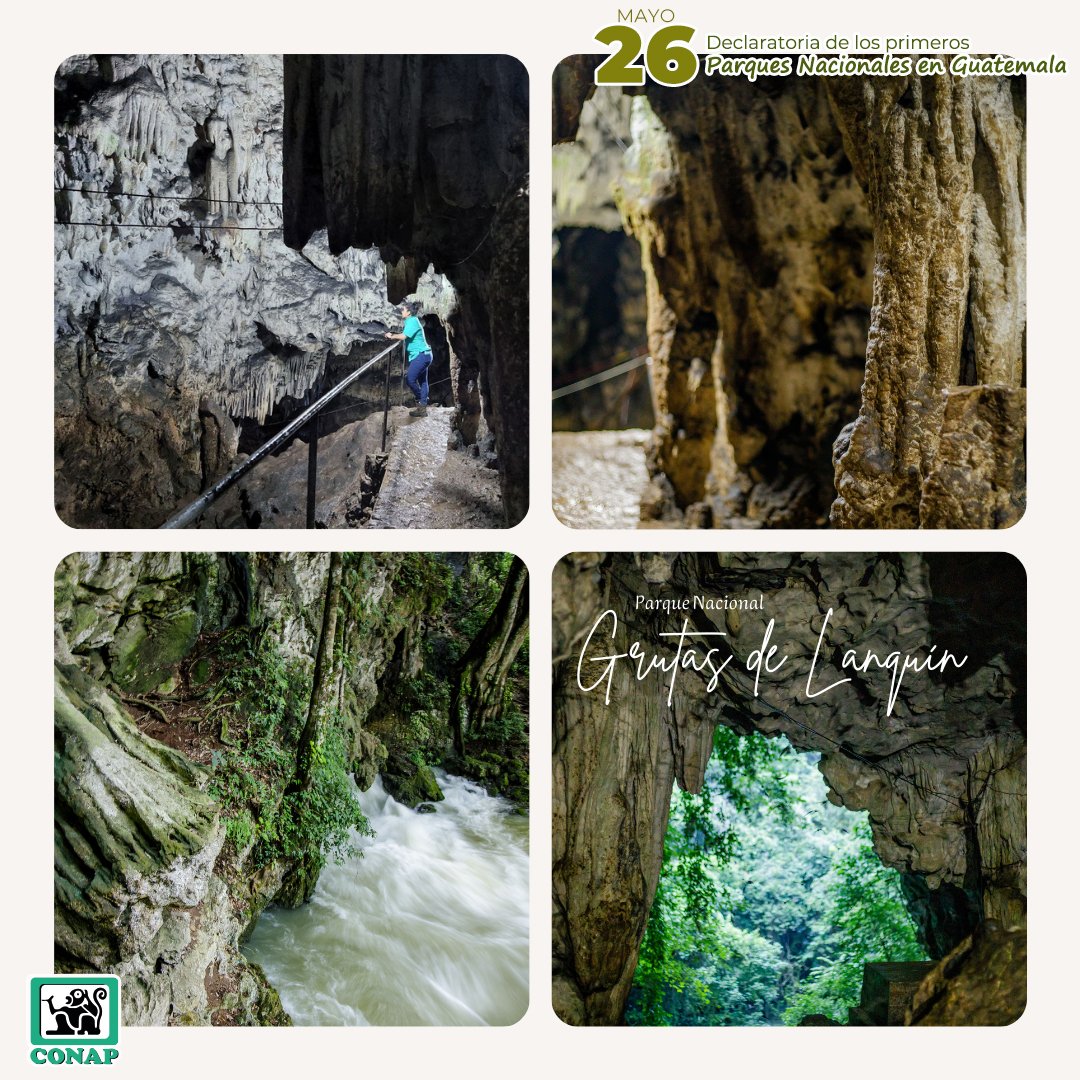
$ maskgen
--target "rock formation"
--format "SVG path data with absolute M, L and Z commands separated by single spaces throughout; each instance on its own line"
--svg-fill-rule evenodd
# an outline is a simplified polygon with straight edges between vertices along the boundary
M 674 90 L 651 85 L 633 99 L 630 144 L 615 188 L 625 227 L 639 241 L 645 274 L 655 421 L 649 459 L 655 489 L 643 503 L 643 516 L 745 527 L 1004 527 L 1017 521 L 1024 507 L 1024 82 L 1006 78 L 746 79 L 704 76 Z M 572 138 L 590 88 L 573 65 L 555 83 L 556 137 Z
M 285 58 L 285 239 L 292 247 L 302 248 L 317 230 L 326 227 L 331 252 L 376 245 L 389 269 L 389 298 L 394 301 L 414 290 L 419 272 L 429 264 L 449 279 L 458 296 L 457 310 L 449 319 L 449 338 L 460 365 L 455 391 L 466 441 L 474 441 L 481 411 L 495 437 L 507 524 L 517 524 L 528 506 L 528 77 L 519 62 L 508 56 L 289 56 Z
M 63 520 L 77 526 L 157 526 L 263 441 L 304 403 L 386 346 L 383 332 L 399 323 L 387 290 L 387 266 L 374 247 L 344 245 L 331 252 L 325 229 L 312 230 L 293 248 L 285 241 L 283 211 L 287 119 L 281 57 L 232 55 L 150 56 L 73 56 L 57 70 L 55 182 L 56 378 L 56 505 Z M 443 276 L 419 264 L 402 290 L 394 255 L 394 301 L 409 292 L 424 304 L 444 371 L 454 382 L 445 400 L 479 412 L 480 395 L 471 354 L 463 367 L 442 340 L 456 310 L 455 292 Z M 349 391 L 358 418 L 382 402 L 382 368 Z M 446 155 L 459 153 L 455 125 L 440 125 Z M 484 435 L 478 414 L 461 426 L 474 440 Z M 256 508 L 267 523 L 272 515 L 264 505 Z
M 555 386 L 567 385 L 644 352 L 646 312 L 644 282 L 639 245 L 624 229 L 614 194 L 630 134 L 631 99 L 614 90 L 599 89 L 585 102 L 572 140 L 553 148 L 552 364 Z M 553 423 L 556 430 L 605 430 L 630 427 L 652 428 L 653 416 L 646 371 L 640 370 L 559 399 L 554 405 Z
M 553 583 L 554 777 L 553 781 L 554 1001 L 557 1013 L 571 1024 L 611 1024 L 620 1022 L 659 874 L 673 780 L 690 792 L 700 790 L 716 724 L 785 736 L 799 749 L 818 751 L 832 801 L 868 813 L 879 857 L 904 873 L 907 896 L 931 955 L 942 957 L 986 918 L 1009 930 L 1024 926 L 1026 906 L 1025 695 L 1024 638 L 1013 617 L 1025 609 L 1023 570 L 1010 556 L 720 554 L 716 555 L 570 555 L 557 566 Z M 692 631 L 721 632 L 735 659 L 713 691 L 690 667 L 681 670 L 668 705 L 668 676 L 637 679 L 631 665 L 615 664 L 610 683 L 585 693 L 578 684 L 579 657 L 625 653 L 634 640 L 669 657 L 656 634 L 679 629 L 685 616 Z M 970 660 L 945 678 L 928 671 L 905 674 L 891 715 L 886 715 L 888 674 L 872 671 L 811 699 L 806 692 L 807 674 L 829 609 L 815 691 L 835 681 L 844 649 L 925 656 L 931 643 Z M 764 597 L 763 610 L 692 611 L 673 615 L 645 611 L 635 597 Z M 775 617 L 771 643 L 790 661 L 762 680 L 758 696 L 744 664 Z M 609 609 L 617 613 L 617 631 L 608 620 L 584 653 L 585 641 L 599 615 Z M 589 686 L 607 671 L 604 663 L 584 664 L 581 681 Z
M 122 977 L 125 1024 L 277 1024 L 290 1022 L 260 970 L 242 957 L 240 945 L 268 903 L 298 906 L 312 895 L 327 849 L 282 840 L 308 827 L 287 808 L 295 787 L 323 784 L 311 771 L 332 751 L 314 759 L 304 746 L 329 745 L 327 723 L 341 734 L 341 783 L 350 772 L 364 789 L 380 774 L 407 805 L 442 798 L 429 767 L 416 765 L 416 737 L 437 721 L 400 692 L 428 663 L 423 647 L 447 650 L 447 640 L 435 623 L 429 555 L 155 554 L 70 555 L 56 573 L 56 705 L 55 922 L 57 971 L 110 971 Z M 499 768 L 519 780 L 512 764 L 499 757 Z M 263 820 L 281 816 L 281 830 Z
M 925 78 L 832 80 L 826 85 L 874 222 L 875 292 L 859 418 L 841 436 L 834 451 L 837 497 L 831 512 L 833 523 L 845 527 L 1003 527 L 1015 523 L 1023 513 L 1025 406 L 1025 99 L 1021 80 L 989 77 L 959 79 L 943 76 Z

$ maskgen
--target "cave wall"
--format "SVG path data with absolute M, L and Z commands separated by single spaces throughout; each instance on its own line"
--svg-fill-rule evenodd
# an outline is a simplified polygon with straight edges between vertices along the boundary
M 631 137 L 616 198 L 626 226 L 640 242 L 645 275 L 656 424 L 648 457 L 654 486 L 642 503 L 645 516 L 747 527 L 1006 527 L 1021 517 L 1025 501 L 1025 272 L 1024 83 L 1008 78 L 764 79 L 701 78 L 674 90 L 651 85 L 634 97 Z M 564 62 L 555 80 L 555 138 L 572 139 L 589 95 L 586 57 Z
M 317 229 L 326 227 L 331 252 L 376 244 L 388 266 L 391 300 L 409 293 L 420 269 L 429 264 L 448 277 L 458 294 L 459 308 L 449 324 L 451 345 L 462 369 L 458 379 L 459 426 L 466 439 L 475 437 L 481 409 L 496 441 L 506 523 L 520 521 L 528 506 L 528 93 L 526 73 L 518 61 L 506 56 L 286 56 L 285 61 L 285 144 L 284 215 L 286 243 L 300 249 Z
M 287 1024 L 276 993 L 239 952 L 239 943 L 267 903 L 298 903 L 296 867 L 284 858 L 256 867 L 251 849 L 227 845 L 217 802 L 206 793 L 211 767 L 143 733 L 129 709 L 150 696 L 162 701 L 201 636 L 237 627 L 262 627 L 263 641 L 310 676 L 314 667 L 330 557 L 325 554 L 128 554 L 72 554 L 57 569 L 55 694 L 56 806 L 55 918 L 57 971 L 112 971 L 122 978 L 124 1024 Z M 342 653 L 351 659 L 334 673 L 334 702 L 346 719 L 347 754 L 358 782 L 368 787 L 387 761 L 387 750 L 366 725 L 391 660 L 413 666 L 422 646 L 421 620 L 428 600 L 419 589 L 404 585 L 397 572 L 405 555 L 363 556 L 359 587 L 364 596 L 365 626 L 341 622 Z
M 653 499 L 664 517 L 677 516 L 693 503 L 709 502 L 716 518 L 770 527 L 823 525 L 832 495 L 831 446 L 837 432 L 857 406 L 871 296 L 872 244 L 870 222 L 822 84 L 798 79 L 769 80 L 767 85 L 709 77 L 680 89 L 634 98 L 633 138 L 617 198 L 627 224 L 641 245 L 649 309 L 648 326 L 656 415 L 649 465 L 666 500 Z
M 560 228 L 553 237 L 552 297 L 553 373 L 556 385 L 565 385 L 644 353 L 646 308 L 638 245 L 621 231 L 611 233 L 594 227 Z M 654 421 L 647 368 L 639 369 L 553 401 L 553 429 L 568 431 L 632 428 L 651 429 Z
M 238 423 L 254 429 L 320 384 L 329 362 L 380 336 L 397 318 L 386 296 L 386 271 L 376 250 L 346 250 L 333 257 L 321 231 L 300 251 L 286 246 L 282 237 L 283 85 L 280 56 L 204 55 L 73 56 L 57 69 L 54 183 L 57 190 L 55 239 L 56 397 L 56 505 L 63 520 L 77 526 L 155 526 L 234 463 Z
M 625 230 L 614 194 L 630 132 L 631 99 L 616 90 L 596 87 L 583 106 L 572 140 L 554 146 L 552 165 L 552 365 L 555 385 L 565 385 L 644 352 L 646 313 L 644 282 L 639 245 Z M 654 422 L 647 370 L 634 372 L 553 402 L 554 430 L 604 430 L 629 427 L 651 429 Z
M 839 527 L 1007 527 L 1021 518 L 1025 503 L 1025 389 L 1026 268 L 1025 87 L 1021 77 L 938 77 L 833 79 L 826 84 L 847 150 L 863 188 L 874 223 L 875 293 L 859 416 L 838 438 L 834 453 L 837 497 L 830 515 Z
M 1026 836 L 1023 636 L 1012 629 L 1025 604 L 1023 570 L 1009 556 L 998 556 L 992 579 L 985 564 L 977 568 L 994 612 L 981 611 L 932 556 L 724 554 L 717 555 L 601 554 L 569 556 L 557 565 L 553 583 L 553 998 L 557 1014 L 574 1025 L 620 1023 L 660 870 L 672 780 L 690 792 L 700 790 L 716 724 L 786 736 L 797 748 L 821 752 L 820 767 L 834 802 L 868 813 L 878 855 L 916 884 L 926 940 L 939 956 L 984 919 L 1008 929 L 1024 925 L 1026 914 Z M 692 628 L 723 631 L 736 661 L 713 693 L 691 669 L 681 672 L 669 707 L 666 677 L 637 681 L 625 663 L 615 669 L 608 706 L 602 688 L 586 694 L 577 685 L 577 665 L 586 637 L 600 613 L 609 608 L 618 613 L 618 631 L 611 640 L 609 622 L 587 655 L 624 652 L 635 639 L 653 649 L 658 631 L 677 629 L 683 618 L 635 611 L 635 596 L 692 596 L 764 596 L 764 611 L 689 612 Z M 908 671 L 891 717 L 884 716 L 888 684 L 866 675 L 810 700 L 803 687 L 824 616 L 832 608 L 824 656 L 837 667 L 844 648 L 916 652 L 934 642 L 979 641 L 968 664 L 948 680 Z M 773 643 L 792 660 L 764 681 L 758 698 L 743 665 L 774 616 Z

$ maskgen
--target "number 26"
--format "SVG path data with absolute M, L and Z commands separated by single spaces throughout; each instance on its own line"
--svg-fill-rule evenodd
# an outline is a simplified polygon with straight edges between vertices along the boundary
M 637 30 L 625 25 L 618 24 L 606 27 L 595 36 L 603 45 L 618 45 L 616 51 L 596 68 L 594 77 L 596 85 L 623 86 L 640 86 L 644 84 L 646 72 L 655 83 L 671 87 L 685 85 L 694 79 L 699 69 L 699 58 L 688 46 L 695 32 L 690 26 L 668 25 L 658 30 L 651 36 L 645 49 L 644 67 L 634 64 L 641 52 L 641 37 Z

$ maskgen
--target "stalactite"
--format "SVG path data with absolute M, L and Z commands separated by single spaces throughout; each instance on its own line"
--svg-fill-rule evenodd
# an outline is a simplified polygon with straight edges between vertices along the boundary
M 59 87 L 68 73 L 95 74 L 102 86 L 58 129 L 54 170 L 56 186 L 125 192 L 111 196 L 60 194 L 58 218 L 146 227 L 60 226 L 55 229 L 57 420 L 57 452 L 66 465 L 58 474 L 57 502 L 65 519 L 78 524 L 155 525 L 200 488 L 202 472 L 196 438 L 189 444 L 169 433 L 195 430 L 199 402 L 207 397 L 232 416 L 264 423 L 286 398 L 302 399 L 322 378 L 329 355 L 347 356 L 354 344 L 372 340 L 362 324 L 393 325 L 398 317 L 386 296 L 386 273 L 378 250 L 348 250 L 335 257 L 328 250 L 325 231 L 313 236 L 302 255 L 284 245 L 281 231 L 283 92 L 280 57 L 202 55 L 198 57 L 74 57 L 59 69 Z M 280 352 L 268 351 L 257 334 L 262 325 L 280 342 Z M 433 285 L 432 304 L 448 305 Z M 147 380 L 151 367 L 162 383 Z

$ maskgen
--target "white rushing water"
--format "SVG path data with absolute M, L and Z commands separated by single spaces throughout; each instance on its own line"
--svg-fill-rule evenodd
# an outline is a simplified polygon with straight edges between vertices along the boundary
M 263 914 L 243 951 L 263 967 L 296 1025 L 423 1025 L 512 1024 L 524 1014 L 528 1000 L 528 818 L 513 813 L 507 800 L 488 796 L 476 783 L 436 771 L 445 799 L 434 814 L 420 814 L 397 803 L 385 790 L 380 779 L 357 798 L 377 837 L 353 838 L 365 856 L 325 867 L 311 902 L 296 910 L 272 909 Z

